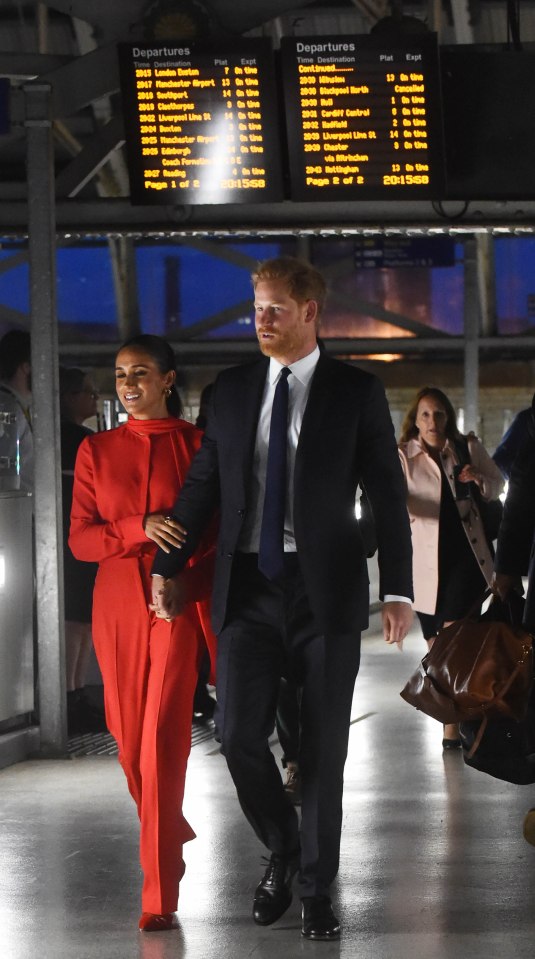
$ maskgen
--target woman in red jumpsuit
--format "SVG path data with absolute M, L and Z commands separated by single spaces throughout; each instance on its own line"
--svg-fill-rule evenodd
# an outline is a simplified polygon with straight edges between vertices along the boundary
M 94 644 L 103 679 L 107 726 L 118 743 L 119 755 L 141 823 L 140 856 L 144 877 L 139 928 L 148 932 L 175 927 L 179 885 L 183 874 L 182 845 L 195 835 L 182 813 L 186 768 L 191 742 L 192 703 L 204 641 L 213 652 L 213 636 L 209 630 L 207 601 L 211 583 L 213 549 L 207 548 L 194 556 L 188 570 L 189 602 L 182 615 L 170 622 L 158 617 L 151 603 L 151 567 L 157 546 L 180 545 L 180 534 L 169 515 L 202 435 L 193 425 L 179 418 L 181 405 L 176 388 L 175 357 L 169 344 L 158 336 L 140 335 L 125 343 L 116 357 L 116 391 L 130 418 L 116 429 L 92 435 L 82 442 L 76 461 L 69 545 L 77 559 L 99 563 L 94 594 L 93 623 Z

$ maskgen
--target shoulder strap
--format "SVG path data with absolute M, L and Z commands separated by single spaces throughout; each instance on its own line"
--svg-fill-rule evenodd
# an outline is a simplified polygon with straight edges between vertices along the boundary
M 464 466 L 471 463 L 471 460 L 468 439 L 466 436 L 461 435 L 456 439 L 454 441 L 454 445 L 460 464 Z

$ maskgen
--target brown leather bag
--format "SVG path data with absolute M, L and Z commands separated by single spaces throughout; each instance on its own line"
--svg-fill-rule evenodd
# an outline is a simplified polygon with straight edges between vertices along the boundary
M 464 618 L 440 630 L 432 647 L 408 681 L 400 694 L 405 701 L 443 724 L 456 724 L 463 720 L 480 719 L 490 716 L 510 717 L 520 722 L 525 716 L 533 677 L 532 638 L 522 627 L 512 625 L 503 609 L 505 605 L 494 599 L 487 612 L 481 616 L 475 615 L 473 610 Z M 489 591 L 478 601 L 477 610 L 488 595 Z

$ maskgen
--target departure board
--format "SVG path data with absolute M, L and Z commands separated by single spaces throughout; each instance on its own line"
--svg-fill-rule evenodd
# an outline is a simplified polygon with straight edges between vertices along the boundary
M 216 47 L 204 43 L 172 42 L 142 45 L 122 44 L 118 46 L 131 200 L 137 204 L 212 204 L 282 200 L 282 180 L 273 56 L 269 40 L 249 39 Z
M 434 34 L 398 39 L 370 36 L 284 38 L 281 44 L 292 200 L 335 199 L 439 198 L 443 190 L 444 174 L 437 40 Z

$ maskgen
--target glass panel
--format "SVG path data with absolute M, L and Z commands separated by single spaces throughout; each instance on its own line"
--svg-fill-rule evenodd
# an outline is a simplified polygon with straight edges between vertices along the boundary
M 197 240 L 194 246 L 173 242 L 138 241 L 135 254 L 140 319 L 142 331 L 171 336 L 188 335 L 196 339 L 213 339 L 254 337 L 254 330 L 250 276 L 259 260 L 282 254 L 296 254 L 296 237 L 264 240 Z M 423 335 L 430 329 L 461 336 L 463 327 L 463 277 L 462 244 L 455 244 L 455 264 L 448 267 L 362 267 L 356 255 L 355 239 L 313 238 L 310 243 L 312 262 L 326 274 L 331 290 L 322 325 L 323 337 L 405 337 Z M 61 342 L 106 341 L 118 338 L 117 307 L 111 257 L 106 239 L 58 248 L 57 261 L 59 336 Z M 508 238 L 496 241 L 499 323 L 501 332 L 517 332 L 530 327 L 535 321 L 535 301 L 530 305 L 530 278 L 535 272 L 535 239 Z M 21 324 L 27 323 L 29 307 L 29 275 L 25 244 L 6 242 L 0 250 L 0 307 L 7 308 L 0 326 L 16 325 L 18 312 Z M 13 267 L 2 270 L 11 260 Z
M 250 276 L 259 260 L 295 251 L 295 241 L 221 242 L 200 240 L 195 248 L 180 244 L 139 245 L 136 252 L 137 275 L 142 332 L 171 336 L 188 334 L 195 338 L 234 338 L 255 336 L 252 305 L 253 297 Z
M 0 306 L 25 314 L 29 323 L 29 272 L 26 246 L 22 243 L 14 243 L 7 241 L 2 241 L 0 252 Z
M 462 244 L 455 244 L 455 264 L 448 267 L 421 267 L 412 265 L 385 268 L 379 264 L 377 258 L 369 257 L 370 266 L 361 266 L 363 261 L 353 239 L 318 239 L 313 244 L 313 263 L 329 277 L 331 291 L 323 317 L 322 330 L 323 337 L 405 337 L 426 334 L 426 327 L 446 333 L 460 335 L 463 329 L 463 279 Z
M 515 334 L 529 332 L 535 329 L 535 237 L 501 237 L 494 240 L 495 259 L 497 331 L 500 334 Z
M 57 252 L 57 307 L 59 327 L 58 331 L 60 342 L 71 342 L 91 340 L 97 341 L 116 340 L 118 335 L 117 312 L 112 265 L 109 247 L 106 241 L 72 247 L 59 248 Z

